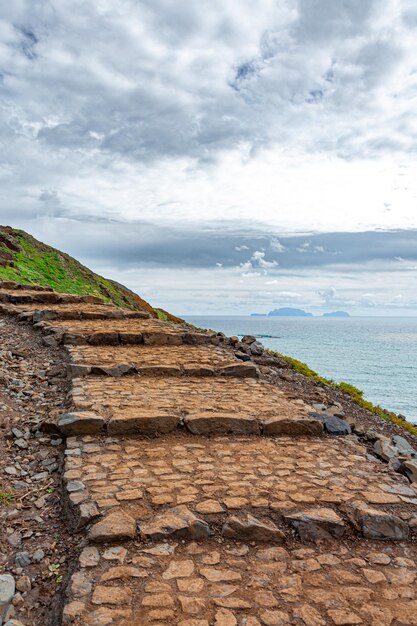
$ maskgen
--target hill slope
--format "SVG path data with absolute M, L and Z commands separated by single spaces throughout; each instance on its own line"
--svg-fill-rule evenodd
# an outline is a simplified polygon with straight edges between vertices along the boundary
M 100 276 L 87 268 L 70 256 L 37 240 L 26 232 L 5 226 L 0 226 L 0 280 L 10 280 L 27 284 L 37 284 L 51 287 L 59 292 L 78 294 L 92 294 L 100 297 L 106 302 L 132 309 L 144 309 L 158 317 L 175 321 L 180 321 L 163 310 L 154 308 L 150 304 L 122 285 Z

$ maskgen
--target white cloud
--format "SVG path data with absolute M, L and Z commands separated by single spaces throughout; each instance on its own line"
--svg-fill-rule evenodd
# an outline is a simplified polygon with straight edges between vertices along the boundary
M 3 147 L 0 162 L 0 221 L 25 228 L 59 245 L 69 231 L 81 238 L 87 224 L 125 224 L 128 234 L 133 226 L 145 222 L 147 231 L 167 226 L 232 231 L 242 236 L 228 245 L 237 252 L 248 251 L 248 260 L 235 269 L 241 259 L 233 259 L 233 279 L 241 272 L 260 282 L 279 265 L 281 275 L 288 250 L 285 234 L 305 232 L 306 242 L 297 247 L 305 259 L 311 253 L 321 260 L 330 248 L 308 243 L 312 232 L 406 229 L 417 228 L 417 126 L 415 117 L 417 37 L 417 15 L 413 0 L 210 0 L 174 2 L 163 0 L 78 0 L 74 2 L 17 0 L 0 6 L 0 141 Z M 305 282 L 296 292 L 309 294 L 310 301 L 323 304 L 319 295 L 333 279 L 345 302 L 360 302 L 360 294 L 342 277 L 320 270 L 311 289 Z M 386 273 L 394 285 L 399 279 L 407 303 L 415 271 L 414 259 L 397 258 L 403 279 Z M 97 227 L 85 262 L 90 263 L 103 235 Z M 241 244 L 248 232 L 267 235 L 269 242 Z M 226 272 L 228 250 L 211 260 L 220 260 Z M 379 306 L 388 300 L 378 291 L 374 300 Z M 211 290 L 218 290 L 218 273 L 212 278 Z M 387 281 L 380 289 L 391 290 Z

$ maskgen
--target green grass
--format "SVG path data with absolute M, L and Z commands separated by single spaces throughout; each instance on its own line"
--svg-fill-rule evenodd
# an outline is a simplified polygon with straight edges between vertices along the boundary
M 15 500 L 15 495 L 13 492 L 7 491 L 0 491 L 0 508 L 6 506 L 11 503 Z
M 0 228 L 0 250 L 12 255 L 11 266 L 0 267 L 0 280 L 9 280 L 26 284 L 36 284 L 50 287 L 59 292 L 81 295 L 92 295 L 100 297 L 104 302 L 133 309 L 143 308 L 156 316 L 156 313 L 151 305 L 122 286 L 96 274 L 68 255 L 38 241 L 23 231 L 9 228 Z M 10 249 L 7 245 L 7 241 L 18 247 L 17 251 Z
M 348 395 L 357 405 L 377 415 L 381 418 L 397 425 L 407 431 L 412 435 L 417 436 L 417 428 L 410 423 L 402 419 L 397 415 L 374 404 L 364 398 L 364 392 L 351 384 L 344 382 L 337 383 L 331 379 L 328 379 L 321 376 L 306 364 L 294 358 L 275 352 L 268 350 L 271 355 L 278 357 L 286 361 L 291 367 L 295 371 L 316 382 L 319 382 L 330 387 L 337 389 Z

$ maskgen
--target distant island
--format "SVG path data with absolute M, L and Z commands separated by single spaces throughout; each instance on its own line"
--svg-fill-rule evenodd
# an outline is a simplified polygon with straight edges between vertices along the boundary
M 282 307 L 284 308 L 275 309 L 264 315 L 265 316 L 281 316 L 302 317 L 312 317 L 312 314 L 301 309 L 286 307 Z M 261 316 L 264 314 L 257 314 L 255 313 L 251 316 Z
M 302 309 L 287 307 L 283 307 L 278 309 L 275 309 L 266 314 L 256 313 L 252 313 L 251 316 L 256 317 L 263 317 L 267 316 L 280 317 L 313 317 L 312 313 L 307 312 Z M 337 311 L 333 312 L 325 313 L 324 312 L 323 317 L 334 318 L 343 318 L 350 317 L 349 313 L 342 311 Z
M 350 317 L 349 313 L 348 313 L 344 311 L 334 311 L 336 312 L 325 313 L 324 312 L 323 317 L 338 318 L 345 318 Z

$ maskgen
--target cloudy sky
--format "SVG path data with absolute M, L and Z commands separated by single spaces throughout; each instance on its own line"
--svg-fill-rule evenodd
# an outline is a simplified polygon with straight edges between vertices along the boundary
M 417 6 L 414 0 L 100 0 L 15 0 L 0 5 L 0 223 L 19 227 L 76 256 L 97 271 L 123 282 L 146 298 L 178 314 L 264 312 L 279 306 L 300 306 L 317 313 L 342 308 L 359 315 L 396 314 L 417 315 Z

